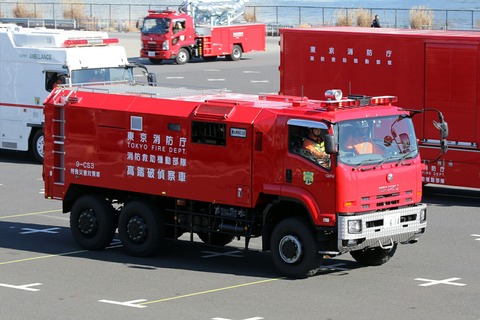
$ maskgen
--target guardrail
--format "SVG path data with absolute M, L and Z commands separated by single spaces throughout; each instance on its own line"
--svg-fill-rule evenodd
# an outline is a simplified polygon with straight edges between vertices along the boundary
M 74 2 L 29 3 L 2 1 L 0 5 L 0 18 L 14 18 L 13 13 L 21 8 L 23 12 L 37 18 L 51 19 L 53 21 L 60 21 L 66 17 L 76 21 L 74 28 L 93 30 L 124 31 L 136 31 L 135 25 L 138 19 L 144 17 L 149 9 L 156 9 L 169 7 L 174 9 L 178 8 L 178 3 L 138 4 L 128 4 L 124 3 L 112 4 L 105 4 Z M 336 25 L 339 16 L 344 15 L 348 19 L 357 8 L 302 6 L 246 6 L 246 14 L 250 19 L 272 26 L 269 30 L 271 34 L 276 34 L 278 27 L 285 26 L 317 26 Z M 434 29 L 462 29 L 479 30 L 480 10 L 448 10 L 428 9 L 433 15 L 433 21 L 429 28 Z M 382 27 L 410 28 L 410 9 L 394 9 L 377 7 L 379 8 L 362 8 L 371 12 L 372 16 L 378 13 L 381 17 Z M 72 26 L 67 24 L 67 28 Z

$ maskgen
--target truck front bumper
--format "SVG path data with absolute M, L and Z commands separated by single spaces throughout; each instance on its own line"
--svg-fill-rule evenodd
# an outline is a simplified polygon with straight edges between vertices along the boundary
M 375 247 L 382 247 L 387 248 L 396 243 L 411 243 L 416 242 L 419 236 L 424 233 L 427 225 L 426 214 L 426 204 L 420 204 L 415 206 L 393 210 L 362 214 L 352 215 L 338 215 L 338 239 L 337 243 L 338 249 L 341 253 Z

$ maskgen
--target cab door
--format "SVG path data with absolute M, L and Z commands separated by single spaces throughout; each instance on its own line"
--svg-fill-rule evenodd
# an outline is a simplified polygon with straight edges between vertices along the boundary
M 318 209 L 321 215 L 327 214 L 333 218 L 335 213 L 335 176 L 332 169 L 332 161 L 331 156 L 326 154 L 322 159 L 310 153 L 306 148 L 306 140 L 312 128 L 317 128 L 321 131 L 320 135 L 323 139 L 328 132 L 328 128 L 326 123 L 292 119 L 288 121 L 288 151 L 285 160 L 285 176 L 286 188 L 291 187 L 302 191 L 304 197 L 313 200 L 318 205 Z M 315 217 L 317 224 L 321 223 L 322 217 Z M 330 223 L 335 222 L 331 219 Z

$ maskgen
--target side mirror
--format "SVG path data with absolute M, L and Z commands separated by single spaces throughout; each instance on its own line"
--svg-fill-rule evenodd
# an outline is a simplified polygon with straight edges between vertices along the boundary
M 136 23 L 136 28 L 139 29 L 139 30 L 143 28 L 143 19 L 141 18 L 139 18 Z
M 324 140 L 325 152 L 328 154 L 332 154 L 336 153 L 337 149 L 336 151 L 335 139 L 333 134 L 326 134 L 324 138 Z

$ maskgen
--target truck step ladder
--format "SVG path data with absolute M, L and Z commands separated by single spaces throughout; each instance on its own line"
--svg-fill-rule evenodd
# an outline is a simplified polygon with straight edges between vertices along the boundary
M 65 112 L 64 105 L 55 105 L 54 112 L 53 125 L 52 132 L 54 143 L 53 155 L 54 159 L 54 164 L 53 168 L 54 174 L 54 183 L 63 185 L 65 181 L 65 152 L 64 148 L 65 134 Z

